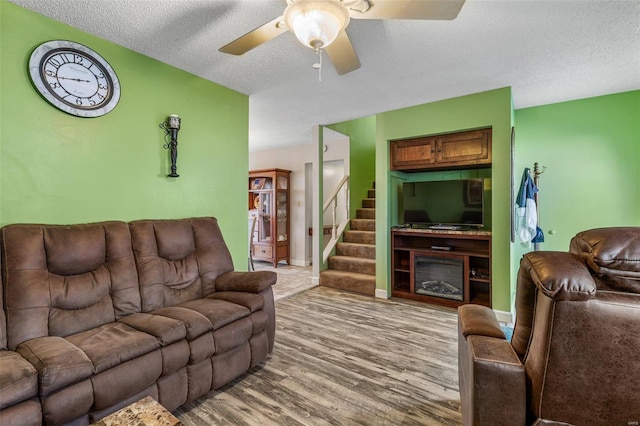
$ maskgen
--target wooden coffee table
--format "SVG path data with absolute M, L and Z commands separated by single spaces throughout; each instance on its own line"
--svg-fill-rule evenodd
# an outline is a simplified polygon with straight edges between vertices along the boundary
M 148 426 L 182 426 L 181 422 L 166 409 L 151 397 L 146 397 L 105 417 L 92 425 L 97 426 L 121 426 L 125 425 Z

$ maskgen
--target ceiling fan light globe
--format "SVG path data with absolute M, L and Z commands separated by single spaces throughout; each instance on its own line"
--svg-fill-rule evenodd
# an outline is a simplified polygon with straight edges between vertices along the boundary
M 306 46 L 315 49 L 325 48 L 335 40 L 340 32 L 348 25 L 350 19 L 348 9 L 338 0 L 295 0 L 289 4 L 284 13 L 284 20 L 286 25 L 296 36 L 299 41 Z

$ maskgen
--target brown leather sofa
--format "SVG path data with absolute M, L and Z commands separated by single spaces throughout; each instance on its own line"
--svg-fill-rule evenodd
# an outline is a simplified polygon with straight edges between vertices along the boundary
M 459 308 L 459 379 L 463 424 L 468 425 L 637 425 L 640 421 L 640 227 L 594 229 L 579 233 L 572 239 L 569 252 L 532 252 L 523 257 L 518 275 L 516 301 L 516 319 L 512 342 L 506 341 L 492 310 L 480 306 L 466 305 Z
M 264 360 L 273 349 L 275 333 L 275 310 L 271 287 L 277 279 L 274 272 L 234 272 L 231 258 L 215 218 L 194 218 L 181 220 L 149 220 L 130 222 L 107 222 L 78 225 L 7 225 L 1 231 L 3 308 L 0 316 L 0 424 L 89 424 L 145 396 L 152 396 L 170 410 L 224 385 Z

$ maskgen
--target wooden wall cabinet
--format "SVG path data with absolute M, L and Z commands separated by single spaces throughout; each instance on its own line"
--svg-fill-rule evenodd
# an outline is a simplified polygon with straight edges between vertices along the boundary
M 488 307 L 492 307 L 491 292 L 491 231 L 445 231 L 425 229 L 396 228 L 391 230 L 392 250 L 392 296 L 410 299 L 454 307 L 469 303 L 481 304 Z M 460 279 L 463 291 L 460 300 L 429 295 L 422 293 L 420 274 L 416 274 L 417 259 L 423 261 L 431 259 L 435 262 L 459 264 L 461 269 Z M 433 247 L 449 247 L 451 250 L 438 250 Z
M 492 161 L 491 152 L 491 128 L 455 133 L 392 141 L 390 143 L 390 170 L 411 171 L 425 171 L 443 169 L 479 167 L 489 167 Z
M 290 264 L 290 171 L 281 169 L 251 170 L 249 174 L 248 200 L 249 216 L 257 217 L 253 240 L 253 259 L 267 261 L 277 267 L 278 262 L 283 260 Z

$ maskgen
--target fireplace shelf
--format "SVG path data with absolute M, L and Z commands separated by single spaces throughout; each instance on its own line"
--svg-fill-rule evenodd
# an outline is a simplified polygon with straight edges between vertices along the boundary
M 450 231 L 423 229 L 394 228 L 391 232 L 392 236 L 392 296 L 455 307 L 469 303 L 473 303 L 491 307 L 491 231 Z

